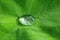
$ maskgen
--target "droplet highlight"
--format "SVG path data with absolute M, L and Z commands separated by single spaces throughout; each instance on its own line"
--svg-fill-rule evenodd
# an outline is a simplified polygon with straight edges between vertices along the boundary
M 21 24 L 24 25 L 33 25 L 33 24 L 35 20 L 33 16 L 29 15 L 25 15 L 21 17 L 18 18 L 20 19 L 18 19 Z

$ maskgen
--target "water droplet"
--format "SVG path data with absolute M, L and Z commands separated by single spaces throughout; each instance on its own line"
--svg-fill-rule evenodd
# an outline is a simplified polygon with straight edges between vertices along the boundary
M 19 22 L 23 25 L 32 25 L 35 20 L 33 16 L 29 15 L 25 15 L 19 18 Z

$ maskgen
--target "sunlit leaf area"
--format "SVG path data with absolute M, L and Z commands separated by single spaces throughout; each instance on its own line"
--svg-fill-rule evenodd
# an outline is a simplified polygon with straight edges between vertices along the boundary
M 60 40 L 60 0 L 0 0 L 0 40 Z M 29 16 L 32 16 L 34 19 L 34 22 L 32 18 L 29 18 Z M 19 21 L 19 18 L 24 18 L 22 20 L 20 19 Z

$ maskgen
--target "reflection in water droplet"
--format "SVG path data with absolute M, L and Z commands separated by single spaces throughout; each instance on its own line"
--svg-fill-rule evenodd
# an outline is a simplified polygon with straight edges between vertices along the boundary
M 32 25 L 34 21 L 35 20 L 33 16 L 28 15 L 24 15 L 26 16 L 23 16 L 19 18 L 19 22 L 23 25 Z

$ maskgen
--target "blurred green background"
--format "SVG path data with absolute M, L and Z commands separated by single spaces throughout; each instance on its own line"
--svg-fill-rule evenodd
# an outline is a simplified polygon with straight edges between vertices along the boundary
M 60 40 L 60 0 L 0 0 L 0 40 Z M 19 24 L 18 26 L 18 22 L 17 18 L 23 16 L 24 15 L 31 15 L 35 17 L 35 21 L 33 25 L 29 26 L 23 26 Z

